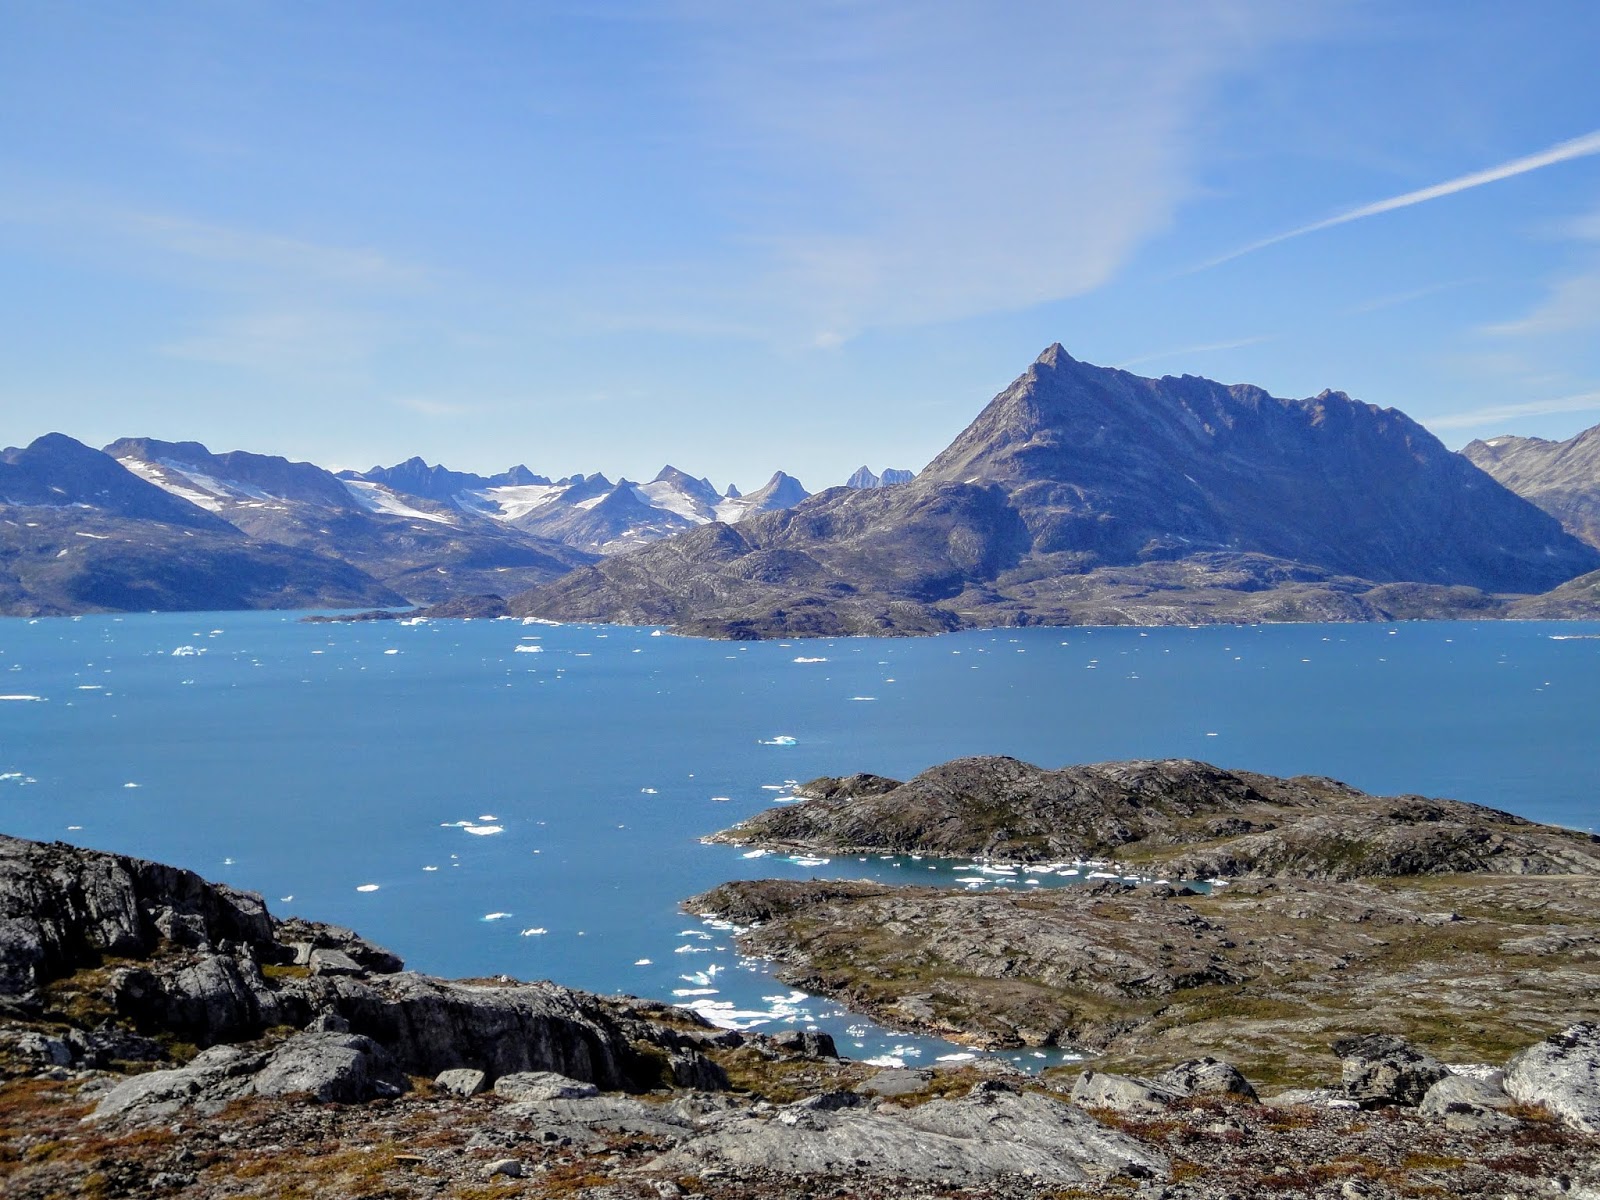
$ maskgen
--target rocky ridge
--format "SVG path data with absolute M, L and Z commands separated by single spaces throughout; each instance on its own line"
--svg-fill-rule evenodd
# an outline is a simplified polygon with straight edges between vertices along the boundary
M 1595 426 L 1561 442 L 1531 437 L 1502 436 L 1467 444 L 1461 454 L 1508 488 L 1557 518 L 1568 532 L 1590 544 L 1600 547 L 1600 426 Z
M 1473 872 L 1508 874 L 1600 874 L 1600 837 L 1536 823 L 1484 806 L 1419 796 L 1375 797 L 1332 779 L 1305 776 L 1287 779 L 1181 759 L 1113 762 L 1050 770 L 1004 756 L 962 758 L 930 768 L 906 783 L 871 774 L 813 780 L 796 788 L 799 803 L 768 809 L 712 838 L 720 842 L 821 853 L 907 853 L 1031 863 L 1109 859 L 1176 879 L 1283 877 L 1338 879 Z

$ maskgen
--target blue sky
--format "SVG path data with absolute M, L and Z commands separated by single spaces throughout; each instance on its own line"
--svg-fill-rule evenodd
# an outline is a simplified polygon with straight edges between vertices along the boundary
M 664 462 L 749 488 L 781 466 L 817 489 L 861 464 L 921 467 L 1052 340 L 1079 358 L 1153 375 L 1193 373 L 1300 397 L 1331 387 L 1415 415 L 1451 445 L 1505 431 L 1563 438 L 1600 420 L 1600 10 L 1591 3 L 1013 3 L 490 3 L 81 3 L 9 0 L 0 18 L 0 442 L 20 443 L 55 428 L 94 443 L 141 434 L 361 467 L 420 454 L 458 468 L 650 475 Z

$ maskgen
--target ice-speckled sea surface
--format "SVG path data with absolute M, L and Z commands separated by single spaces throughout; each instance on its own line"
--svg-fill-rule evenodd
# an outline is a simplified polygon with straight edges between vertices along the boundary
M 884 1031 L 785 987 L 734 953 L 727 933 L 678 911 L 680 899 L 732 877 L 821 875 L 940 883 L 974 875 L 968 864 L 848 859 L 800 863 L 701 844 L 699 837 L 779 802 L 789 781 L 866 770 L 902 777 L 959 754 L 1006 753 L 1051 766 L 1126 757 L 1186 756 L 1277 774 L 1329 774 L 1371 791 L 1445 794 L 1584 829 L 1600 824 L 1600 624 L 1499 622 L 1179 629 L 1029 629 L 914 639 L 732 644 L 660 636 L 650 629 L 527 625 L 510 621 L 305 625 L 293 614 L 227 613 L 0 621 L 0 830 L 158 858 L 264 894 L 273 910 L 350 925 L 430 973 L 553 978 L 573 986 L 697 1003 L 724 1021 L 817 1024 L 835 1033 L 847 1053 L 926 1061 L 959 1048 Z

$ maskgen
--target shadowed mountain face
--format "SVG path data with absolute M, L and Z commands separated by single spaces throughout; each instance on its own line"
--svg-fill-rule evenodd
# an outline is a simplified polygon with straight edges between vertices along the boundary
M 1600 548 L 1600 426 L 1595 426 L 1565 441 L 1507 436 L 1469 443 L 1461 453 L 1503 485 L 1554 516 L 1570 534 Z
M 1564 532 L 1553 518 L 1502 487 L 1404 415 L 1329 392 L 1298 402 L 1192 377 L 1153 380 L 1077 362 L 1053 345 L 913 481 L 890 488 L 832 489 L 772 518 L 750 518 L 733 538 L 714 531 L 676 538 L 572 575 L 515 601 L 516 611 L 557 619 L 665 621 L 694 631 L 741 636 L 907 632 L 968 625 L 1363 619 L 1497 614 L 1493 593 L 1541 593 L 1600 565 L 1600 554 Z
M 308 549 L 253 540 L 223 518 L 126 470 L 115 459 L 62 435 L 52 434 L 0 456 L 0 613 L 21 615 L 140 610 L 206 610 L 398 604 L 402 597 L 358 568 Z
M 1035 535 L 1035 553 L 1081 552 L 1108 564 L 1181 557 L 1198 550 L 1245 550 L 1372 580 L 1468 585 L 1488 591 L 1542 592 L 1600 563 L 1542 513 L 1489 480 L 1407 416 L 1326 391 L 1309 400 L 1283 400 L 1252 386 L 1227 386 L 1196 377 L 1151 379 L 1077 362 L 1053 345 L 920 474 L 919 480 L 994 481 L 1005 486 Z

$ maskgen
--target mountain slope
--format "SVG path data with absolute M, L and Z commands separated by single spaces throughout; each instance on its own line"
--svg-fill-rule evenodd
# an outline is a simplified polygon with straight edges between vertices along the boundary
M 489 593 L 510 594 L 555 578 L 591 557 L 499 522 L 413 493 L 399 493 L 384 483 L 360 479 L 343 479 L 315 465 L 241 451 L 213 454 L 201 443 L 129 438 L 108 445 L 107 453 L 142 480 L 201 507 L 257 540 L 311 551 L 358 566 L 413 603 L 437 603 L 459 595 Z
M 253 540 L 218 516 L 127 471 L 112 458 L 60 434 L 50 434 L 25 447 L 0 452 L 0 614 L 43 615 L 91 611 L 188 610 L 370 606 L 400 604 L 402 597 L 354 566 L 304 549 Z
M 1280 400 L 1255 387 L 1224 385 L 1196 377 L 1149 379 L 1076 361 L 1053 345 L 920 474 L 919 480 L 989 480 L 1005 485 L 1035 534 L 1035 552 L 1086 552 L 1105 564 L 1180 557 L 1196 550 L 1246 550 L 1372 580 L 1462 584 L 1492 591 L 1545 591 L 1600 562 L 1539 511 L 1496 485 L 1398 410 L 1378 408 L 1328 390 L 1308 400 Z
M 1600 426 L 1595 426 L 1565 441 L 1507 436 L 1469 443 L 1460 453 L 1503 485 L 1556 518 L 1570 534 L 1600 548 Z
M 1330 392 L 1300 402 L 1191 377 L 1153 380 L 1079 363 L 1053 345 L 913 481 L 890 488 L 828 490 L 779 515 L 751 518 L 732 531 L 697 531 L 587 569 L 513 601 L 514 611 L 553 619 L 663 621 L 698 632 L 739 636 L 908 632 L 976 625 L 1364 619 L 1495 614 L 1501 606 L 1489 593 L 1539 593 L 1600 565 L 1600 554 L 1563 532 L 1552 518 L 1495 483 L 1407 417 Z

